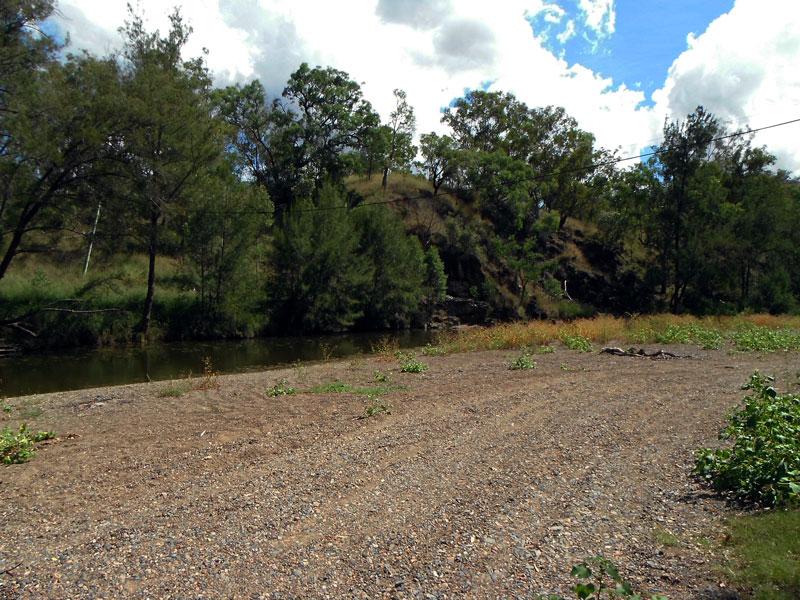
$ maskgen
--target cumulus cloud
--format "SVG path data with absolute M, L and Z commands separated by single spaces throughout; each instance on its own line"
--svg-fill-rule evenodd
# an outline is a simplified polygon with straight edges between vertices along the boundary
M 430 29 L 439 25 L 448 15 L 452 9 L 450 0 L 379 0 L 375 12 L 383 22 L 406 25 L 419 29 Z
M 571 65 L 547 47 L 546 31 L 531 31 L 532 22 L 564 26 L 563 35 L 613 35 L 616 13 L 612 0 L 580 0 L 578 12 L 569 15 L 552 0 L 506 0 L 490 3 L 483 0 L 352 0 L 326 3 L 319 0 L 193 0 L 184 2 L 183 13 L 196 32 L 186 53 L 196 57 L 204 46 L 209 49 L 208 64 L 219 85 L 259 78 L 272 94 L 280 93 L 289 75 L 302 61 L 342 69 L 362 85 L 365 96 L 386 119 L 393 106 L 392 89 L 405 89 L 416 113 L 419 132 L 443 131 L 440 110 L 468 88 L 477 88 L 481 82 L 492 81 L 490 90 L 510 91 L 531 106 L 562 105 L 603 145 L 633 155 L 658 138 L 664 117 L 681 118 L 701 103 L 737 127 L 746 121 L 755 126 L 796 117 L 800 100 L 800 38 L 800 14 L 793 0 L 773 0 L 768 11 L 760 0 L 738 0 L 732 11 L 713 22 L 705 33 L 688 39 L 686 51 L 677 57 L 651 107 L 644 106 L 645 95 L 576 63 Z M 125 0 L 61 0 L 59 26 L 71 33 L 74 48 L 84 47 L 103 55 L 121 41 L 115 29 L 126 19 Z M 800 136 L 789 127 L 766 132 L 755 139 L 778 154 L 782 164 L 800 172 Z M 168 28 L 167 15 L 177 0 L 141 0 L 150 27 Z
M 490 67 L 495 58 L 495 37 L 493 31 L 484 23 L 476 20 L 466 19 L 459 19 L 446 22 L 434 36 L 434 49 L 438 62 L 448 70 L 478 69 L 484 67 Z
M 664 87 L 653 94 L 657 111 L 680 119 L 701 104 L 728 124 L 730 128 L 757 127 L 800 117 L 800 36 L 800 15 L 795 0 L 772 0 L 767 11 L 760 0 L 737 0 L 732 10 L 713 21 L 704 33 L 698 36 L 688 35 L 686 50 L 672 63 Z M 756 134 L 755 143 L 764 144 L 778 156 L 780 166 L 796 172 L 800 170 L 800 125 L 791 125 Z

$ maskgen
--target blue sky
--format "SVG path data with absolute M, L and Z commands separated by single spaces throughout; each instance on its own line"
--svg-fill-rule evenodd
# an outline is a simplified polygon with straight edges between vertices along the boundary
M 534 35 L 546 34 L 545 46 L 555 54 L 564 58 L 570 65 L 578 63 L 601 75 L 612 78 L 616 86 L 624 83 L 629 88 L 642 90 L 646 96 L 645 105 L 653 106 L 652 93 L 663 85 L 670 65 L 687 48 L 687 34 L 701 35 L 712 21 L 733 7 L 734 0 L 618 0 L 615 4 L 615 27 L 613 33 L 602 35 L 587 28 L 582 22 L 577 0 L 556 0 L 552 2 L 566 12 L 559 23 L 547 22 L 545 13 L 539 13 L 530 19 Z M 564 31 L 571 18 L 575 27 L 575 34 L 563 43 L 556 38 Z

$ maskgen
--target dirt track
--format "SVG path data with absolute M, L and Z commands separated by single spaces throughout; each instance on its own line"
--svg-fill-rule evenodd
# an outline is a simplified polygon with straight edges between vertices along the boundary
M 431 368 L 425 375 L 397 373 L 397 362 L 374 358 L 220 378 L 219 390 L 196 390 L 177 398 L 157 398 L 162 383 L 53 394 L 10 403 L 41 406 L 43 414 L 32 422 L 38 428 L 55 428 L 61 439 L 41 448 L 32 463 L 0 468 L 0 572 L 0 597 L 47 598 L 460 598 L 526 598 L 567 589 L 571 564 L 591 554 L 611 557 L 636 587 L 667 594 L 671 599 L 722 598 L 712 555 L 726 508 L 689 478 L 693 448 L 714 443 L 725 414 L 741 397 L 740 386 L 755 368 L 778 375 L 781 388 L 789 385 L 800 366 L 798 354 L 746 355 L 673 348 L 696 359 L 659 360 L 576 353 L 565 349 L 535 357 L 539 366 L 530 372 L 506 369 L 514 353 L 501 351 L 422 358 Z M 385 396 L 393 413 L 362 420 L 364 396 L 308 393 L 269 399 L 264 392 L 283 377 L 301 390 L 334 379 L 361 385 L 372 384 L 374 370 L 391 371 L 391 381 L 407 388 Z

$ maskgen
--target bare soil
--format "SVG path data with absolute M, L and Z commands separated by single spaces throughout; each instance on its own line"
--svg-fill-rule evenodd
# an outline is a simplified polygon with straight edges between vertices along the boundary
M 693 449 L 715 444 L 726 413 L 742 398 L 741 385 L 755 368 L 778 376 L 781 387 L 790 385 L 800 365 L 799 354 L 753 355 L 663 347 L 694 358 L 666 360 L 577 353 L 561 348 L 552 354 L 536 356 L 536 370 L 509 371 L 513 352 L 497 351 L 422 358 L 431 368 L 424 374 L 400 374 L 396 360 L 374 357 L 219 378 L 217 388 L 193 390 L 179 397 L 158 397 L 170 385 L 162 382 L 13 399 L 10 404 L 26 407 L 34 427 L 56 429 L 59 439 L 43 445 L 29 464 L 0 467 L 0 572 L 0 598 L 536 598 L 539 594 L 569 591 L 571 565 L 596 553 L 613 559 L 638 589 L 667 594 L 672 600 L 726 597 L 715 553 L 731 509 L 690 478 Z M 391 405 L 391 414 L 364 419 L 364 395 L 304 393 L 313 384 L 335 380 L 373 386 L 375 369 L 390 373 L 391 382 L 406 387 L 381 398 Z M 265 391 L 285 377 L 300 393 L 271 399 Z

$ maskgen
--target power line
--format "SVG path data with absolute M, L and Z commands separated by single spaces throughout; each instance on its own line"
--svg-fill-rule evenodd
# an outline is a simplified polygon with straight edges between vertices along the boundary
M 601 167 L 644 158 L 664 153 L 668 149 L 656 149 L 642 154 L 612 159 L 570 169 L 561 169 L 537 175 L 532 179 L 541 180 L 556 175 L 595 169 Z M 299 212 L 314 212 L 328 210 L 334 210 L 350 208 L 358 208 L 366 206 L 381 205 L 421 199 L 430 199 L 434 196 L 425 195 L 413 197 L 405 197 L 388 200 L 362 203 L 353 207 L 344 206 L 322 207 L 314 207 L 307 209 L 300 209 Z M 710 139 L 709 143 L 720 141 L 800 122 L 800 118 L 764 126 L 736 132 Z M 452 192 L 439 192 L 438 195 L 453 195 Z
M 585 171 L 629 161 L 645 158 L 667 152 L 667 149 L 657 149 L 652 151 L 625 157 L 616 158 L 570 169 L 560 169 L 536 175 L 532 179 L 539 180 L 562 174 Z M 418 195 L 420 196 L 403 197 L 380 201 L 366 202 L 352 206 L 345 205 L 339 206 L 314 207 L 302 209 L 293 209 L 297 212 L 319 212 L 332 210 L 355 209 L 371 206 L 394 204 L 395 203 L 425 199 L 433 199 L 433 195 Z M 744 130 L 712 138 L 708 143 L 720 141 L 800 122 L 800 118 L 794 119 L 761 127 Z M 238 211 L 207 211 L 216 214 L 269 214 L 269 211 L 247 209 Z M 454 192 L 440 191 L 437 196 L 447 195 L 452 197 Z

